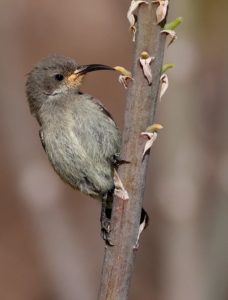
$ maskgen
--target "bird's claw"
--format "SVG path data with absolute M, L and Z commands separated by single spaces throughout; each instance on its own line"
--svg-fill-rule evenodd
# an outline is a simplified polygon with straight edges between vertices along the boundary
M 106 245 L 110 246 L 114 246 L 114 245 L 111 240 L 110 238 L 111 228 L 111 220 L 109 218 L 105 217 L 103 217 L 101 221 L 101 235 L 106 244 Z

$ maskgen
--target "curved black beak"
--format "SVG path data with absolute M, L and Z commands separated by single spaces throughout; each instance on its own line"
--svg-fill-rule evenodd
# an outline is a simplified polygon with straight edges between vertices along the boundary
M 98 64 L 90 64 L 88 65 L 84 65 L 79 67 L 75 72 L 76 73 L 82 75 L 87 74 L 85 73 L 101 70 L 115 70 L 114 68 L 106 65 Z

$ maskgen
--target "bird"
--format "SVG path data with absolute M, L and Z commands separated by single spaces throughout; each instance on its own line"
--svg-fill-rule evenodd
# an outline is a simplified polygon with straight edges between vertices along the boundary
M 112 209 L 112 205 L 115 188 L 114 179 L 114 173 L 120 164 L 128 162 L 120 159 L 121 133 L 108 110 L 104 106 L 101 101 L 88 94 L 81 92 L 80 88 L 84 78 L 87 73 L 100 70 L 116 70 L 112 67 L 101 64 L 96 64 L 80 65 L 73 59 L 68 57 L 57 55 L 51 55 L 40 60 L 28 74 L 26 85 L 26 93 L 30 111 L 34 115 L 38 122 L 39 126 L 39 136 L 44 149 L 52 166 L 61 179 L 75 189 L 101 201 L 101 214 L 100 218 L 101 228 L 101 235 L 107 245 L 113 245 L 110 239 L 111 228 L 110 224 Z M 147 223 L 148 217 L 146 212 L 142 209 L 140 224 Z

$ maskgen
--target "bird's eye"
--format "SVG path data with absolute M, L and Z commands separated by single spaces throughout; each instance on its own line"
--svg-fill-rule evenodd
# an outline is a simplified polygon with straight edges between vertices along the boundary
M 62 81 L 64 78 L 65 77 L 61 74 L 57 74 L 54 76 L 57 81 Z

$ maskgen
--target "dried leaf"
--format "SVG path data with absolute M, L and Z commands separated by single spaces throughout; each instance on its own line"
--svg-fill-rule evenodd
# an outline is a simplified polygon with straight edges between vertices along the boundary
M 136 28 L 135 23 L 136 25 L 136 19 L 134 13 L 137 9 L 138 9 L 139 5 L 144 4 L 148 4 L 148 2 L 146 1 L 142 1 L 132 0 L 128 11 L 127 13 L 127 17 L 129 21 L 130 25 L 130 29 L 132 30 L 133 34 L 133 43 L 135 40 Z
M 161 99 L 167 90 L 169 85 L 168 77 L 167 74 L 162 74 L 161 78 L 160 79 L 160 92 L 159 99 L 161 102 Z
M 167 46 L 168 48 L 177 38 L 176 32 L 173 30 L 162 30 L 161 33 L 164 33 L 168 35 L 168 37 L 169 35 L 171 39 Z
M 155 0 L 151 2 L 154 3 L 159 3 L 159 5 L 156 11 L 157 24 L 158 24 L 164 20 L 167 14 L 168 4 L 169 6 L 169 1 L 167 0 Z
M 119 66 L 114 67 L 115 70 L 121 73 L 121 75 L 119 77 L 119 81 L 124 87 L 126 90 L 128 87 L 128 80 L 133 80 L 131 72 L 127 70 L 123 67 Z
M 120 178 L 116 170 L 114 170 L 114 180 L 115 188 L 114 192 L 115 196 L 116 196 L 121 199 L 124 200 L 128 200 L 129 198 L 128 192 L 126 191 Z
M 164 26 L 164 30 L 173 30 L 175 29 L 182 23 L 183 19 L 182 17 L 179 17 L 174 20 L 168 23 Z
M 146 78 L 150 86 L 152 83 L 152 82 L 153 77 L 152 79 L 151 65 L 150 67 L 151 62 L 155 60 L 155 57 L 148 56 L 150 55 L 145 51 L 143 51 L 140 56 L 139 60 L 143 70 L 144 75 Z

